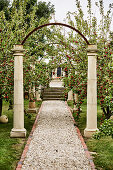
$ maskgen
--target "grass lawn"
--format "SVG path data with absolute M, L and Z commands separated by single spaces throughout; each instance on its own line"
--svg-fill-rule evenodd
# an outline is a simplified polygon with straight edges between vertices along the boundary
M 113 170 L 113 139 L 110 137 L 106 137 L 99 139 L 101 140 L 96 140 L 92 138 L 90 139 L 88 139 L 84 137 L 84 139 L 88 148 L 89 151 L 93 153 L 92 155 L 94 159 L 93 159 L 97 170 Z M 86 127 L 86 112 L 87 108 L 86 101 L 82 104 L 82 111 L 81 116 L 78 122 L 76 122 L 78 127 L 80 130 L 82 135 L 84 134 L 84 130 Z M 98 107 L 98 129 L 100 125 L 100 120 L 102 116 L 102 109 L 101 111 L 99 104 Z M 68 102 L 68 104 L 72 109 L 73 105 L 72 102 Z M 75 114 L 72 115 L 75 116 Z
M 31 118 L 28 118 L 28 116 L 25 116 L 25 127 L 27 131 L 27 135 L 26 138 L 10 138 L 10 132 L 13 127 L 13 110 L 8 110 L 8 103 L 4 101 L 3 104 L 3 110 L 2 115 L 7 115 L 9 120 L 7 124 L 4 124 L 0 123 L 0 170 L 13 170 L 15 169 L 17 164 L 20 159 L 20 157 L 22 153 L 23 149 L 25 145 L 30 132 L 34 123 L 36 117 L 36 113 L 30 114 L 32 115 Z M 36 102 L 36 107 L 40 108 L 41 102 Z M 29 101 L 25 100 L 25 108 L 29 107 L 28 106 L 28 102 Z

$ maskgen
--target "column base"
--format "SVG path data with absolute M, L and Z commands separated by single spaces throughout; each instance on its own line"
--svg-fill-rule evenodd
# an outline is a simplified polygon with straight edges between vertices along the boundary
M 21 137 L 24 138 L 26 137 L 26 129 L 25 128 L 21 129 L 17 129 L 13 128 L 10 133 L 10 137 L 14 138 L 18 137 L 17 138 Z
M 77 111 L 79 109 L 75 107 L 74 106 L 73 111 Z M 80 108 L 80 112 L 82 112 L 82 108 Z
M 29 108 L 27 112 L 30 113 L 37 113 L 37 109 L 35 108 Z
M 38 99 L 36 100 L 38 101 L 42 101 L 42 99 L 40 98 Z
M 67 99 L 67 101 L 71 101 L 70 102 L 74 100 Z
M 76 112 L 77 110 L 77 108 L 73 108 L 73 112 Z
M 84 131 L 84 136 L 88 138 L 92 137 L 93 133 L 96 133 L 94 132 L 99 131 L 98 128 L 94 129 L 90 129 L 86 128 Z

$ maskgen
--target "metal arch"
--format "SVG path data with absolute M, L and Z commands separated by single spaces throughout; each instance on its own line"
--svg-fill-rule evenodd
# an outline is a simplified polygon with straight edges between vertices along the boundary
M 80 34 L 88 45 L 89 45 L 89 43 L 87 39 L 85 37 L 80 31 L 73 27 L 69 25 L 61 23 L 47 23 L 49 24 L 45 24 L 38 27 L 32 30 L 24 39 L 21 44 L 22 45 L 23 45 L 29 36 L 34 32 L 46 26 L 55 25 L 59 25 L 67 27 L 74 30 L 75 31 Z

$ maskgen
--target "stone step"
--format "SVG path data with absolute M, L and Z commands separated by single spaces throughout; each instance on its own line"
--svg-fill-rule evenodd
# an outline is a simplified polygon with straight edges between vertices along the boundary
M 66 100 L 63 98 L 43 98 L 43 101 L 52 100 Z
M 62 92 L 58 91 L 60 92 L 53 92 L 49 91 L 51 92 L 44 92 L 44 95 L 63 95 L 65 93 L 61 91 Z
M 64 90 L 66 88 L 62 87 L 51 87 L 49 88 L 44 88 L 44 90 L 49 90 L 47 89 L 52 90 Z
M 44 93 L 43 98 L 62 98 L 64 96 L 62 95 L 45 95 Z
M 44 89 L 44 92 L 64 92 L 64 88 L 47 88 L 49 89 Z
M 63 97 L 65 88 L 63 87 L 51 87 L 49 88 L 45 88 L 43 92 L 43 101 L 46 100 L 64 100 L 64 95 Z
M 48 88 L 43 88 L 46 89 L 65 89 L 65 87 L 50 87 Z

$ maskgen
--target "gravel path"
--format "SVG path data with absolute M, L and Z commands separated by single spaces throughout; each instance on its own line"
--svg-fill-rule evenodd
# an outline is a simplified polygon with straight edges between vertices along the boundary
M 33 137 L 28 149 L 27 155 L 22 166 L 22 170 L 26 169 L 27 170 L 91 170 L 89 163 L 89 162 L 86 157 L 83 147 L 79 138 L 78 137 L 75 127 L 74 127 L 72 118 L 70 114 L 64 101 L 44 101 L 43 104 L 38 121 L 37 126 L 33 134 Z

